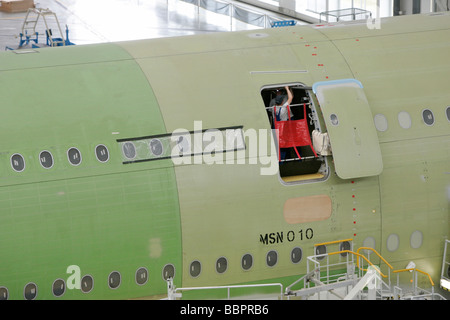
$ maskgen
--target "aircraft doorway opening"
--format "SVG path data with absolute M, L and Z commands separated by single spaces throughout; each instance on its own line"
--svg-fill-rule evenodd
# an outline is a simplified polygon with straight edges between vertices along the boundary
M 262 87 L 261 94 L 266 110 L 268 119 L 272 129 L 278 129 L 273 131 L 275 142 L 278 150 L 279 164 L 279 174 L 281 179 L 286 183 L 307 182 L 326 180 L 328 176 L 328 168 L 326 156 L 321 155 L 313 146 L 312 141 L 313 132 L 319 134 L 322 132 L 315 105 L 312 95 L 311 89 L 300 84 L 275 85 Z

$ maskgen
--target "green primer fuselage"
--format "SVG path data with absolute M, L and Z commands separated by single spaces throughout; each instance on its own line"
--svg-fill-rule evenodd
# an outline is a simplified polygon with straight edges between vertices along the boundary
M 59 299 L 137 298 L 147 296 L 163 297 L 168 291 L 163 272 L 173 266 L 175 286 L 180 287 L 266 282 L 275 279 L 288 282 L 306 272 L 306 256 L 314 253 L 314 243 L 352 238 L 355 248 L 370 244 L 398 270 L 413 260 L 437 282 L 443 250 L 443 241 L 449 234 L 450 158 L 449 112 L 450 16 L 444 14 L 382 19 L 381 29 L 370 30 L 365 24 L 296 27 L 105 44 L 38 49 L 28 53 L 8 52 L 0 54 L 2 113 L 0 151 L 0 288 L 7 288 L 9 299 L 24 299 L 24 286 L 33 282 L 37 288 L 36 299 L 53 299 L 52 286 L 57 278 L 66 281 L 65 293 Z M 321 181 L 286 184 L 276 175 L 261 175 L 261 168 L 268 167 L 250 154 L 249 143 L 241 159 L 238 151 L 223 152 L 243 161 L 233 164 L 208 164 L 196 161 L 176 165 L 169 156 L 156 160 L 144 147 L 138 148 L 135 160 L 129 161 L 124 156 L 123 142 L 133 141 L 144 146 L 149 137 L 163 137 L 179 129 L 196 131 L 200 120 L 202 130 L 240 126 L 245 130 L 271 130 L 261 95 L 262 87 L 289 84 L 312 86 L 317 82 L 355 78 L 361 82 L 375 122 L 383 165 L 381 174 L 343 179 L 336 174 L 332 156 L 327 161 L 329 176 Z M 295 224 L 284 216 L 287 200 L 324 195 L 331 200 L 331 217 Z M 67 268 L 74 265 L 93 279 L 93 287 L 88 293 L 69 288 L 71 280 Z M 148 269 L 148 280 L 139 285 L 135 279 L 139 268 Z M 108 278 L 113 271 L 121 273 L 120 286 L 112 288 Z M 68 151 L 76 147 L 82 160 L 75 165 L 71 164 Z M 101 162 L 95 152 L 98 145 L 106 146 L 109 157 Z M 303 257 L 299 263 L 291 262 L 291 251 L 296 247 L 302 249 Z M 50 169 L 41 165 L 43 150 L 54 157 Z M 433 111 L 434 123 L 427 126 L 422 116 L 424 108 Z M 247 254 L 253 256 L 252 266 L 248 271 L 241 267 L 242 257 Z M 267 253 L 276 251 L 278 262 L 273 266 L 267 266 Z M 227 267 L 224 273 L 217 272 L 217 260 L 222 257 L 226 259 Z M 405 111 L 410 115 L 410 128 L 398 120 Z M 276 151 L 268 145 L 267 159 L 277 159 Z M 201 266 L 198 275 L 192 276 L 194 260 Z M 327 123 L 318 107 L 319 122 L 324 129 Z M 12 165 L 21 156 L 24 164 Z

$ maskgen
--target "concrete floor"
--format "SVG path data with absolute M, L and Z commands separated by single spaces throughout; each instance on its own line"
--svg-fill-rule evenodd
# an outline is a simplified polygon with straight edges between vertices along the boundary
M 259 29 L 261 28 L 244 23 L 226 16 L 211 12 L 180 0 L 35 0 L 35 7 L 40 8 L 47 8 L 56 13 L 60 25 L 64 32 L 66 24 L 69 29 L 69 40 L 78 45 L 104 42 L 188 35 L 203 33 L 235 31 L 236 30 Z M 17 48 L 20 40 L 19 36 L 27 12 L 12 13 L 0 12 L 0 51 L 8 47 Z M 255 8 L 239 2 L 228 0 L 229 2 L 252 11 L 266 14 L 274 18 L 285 20 L 290 18 L 281 16 L 274 13 Z M 36 29 L 39 33 L 39 43 L 46 43 L 45 28 L 42 17 Z M 51 23 L 50 26 L 56 38 L 58 31 L 55 23 Z

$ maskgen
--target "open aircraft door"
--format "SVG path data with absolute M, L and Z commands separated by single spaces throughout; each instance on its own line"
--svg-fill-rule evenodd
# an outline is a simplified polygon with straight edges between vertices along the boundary
M 329 136 L 337 175 L 343 179 L 347 179 L 379 175 L 383 169 L 383 163 L 378 138 L 371 111 L 361 83 L 354 79 L 343 79 L 345 80 L 328 81 L 315 83 L 313 87 L 313 91 L 316 95 L 323 113 L 325 122 Z

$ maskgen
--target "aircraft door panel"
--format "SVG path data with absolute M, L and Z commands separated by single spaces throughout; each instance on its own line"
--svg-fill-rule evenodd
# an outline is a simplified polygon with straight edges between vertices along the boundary
M 343 80 L 319 82 L 314 84 L 313 89 L 322 110 L 332 149 L 337 175 L 343 179 L 347 179 L 365 177 L 379 175 L 382 171 L 383 165 L 378 138 L 371 111 L 361 83 L 354 79 L 345 79 Z

